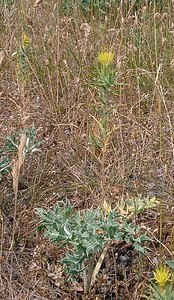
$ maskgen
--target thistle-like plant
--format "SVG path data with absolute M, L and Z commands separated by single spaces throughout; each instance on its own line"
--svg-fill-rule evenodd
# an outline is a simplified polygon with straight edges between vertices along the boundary
M 98 62 L 98 63 L 93 66 L 93 71 L 91 76 L 92 78 L 91 83 L 92 87 L 93 85 L 97 91 L 98 95 L 98 99 L 101 105 L 106 105 L 109 97 L 112 93 L 111 92 L 112 87 L 114 87 L 117 83 L 117 74 L 115 70 L 113 69 L 112 65 L 114 57 L 114 53 L 111 51 L 103 51 L 99 53 L 97 58 Z
M 65 249 L 65 256 L 62 260 L 66 272 L 69 276 L 69 278 L 74 278 L 77 274 L 81 274 L 83 276 L 84 284 L 84 292 L 87 293 L 94 282 L 99 269 L 99 267 L 96 272 L 95 264 L 96 254 L 101 254 L 109 243 L 114 240 L 119 241 L 124 241 L 133 244 L 134 248 L 143 254 L 146 251 L 142 244 L 149 239 L 145 234 L 141 234 L 138 226 L 127 222 L 126 218 L 118 213 L 116 209 L 112 209 L 105 201 L 103 207 L 95 209 L 91 208 L 83 212 L 74 212 L 72 206 L 68 203 L 58 206 L 58 205 L 52 210 L 47 211 L 41 208 L 37 210 L 41 220 L 38 230 L 45 230 L 45 238 L 48 238 L 52 242 Z
M 4 140 L 4 144 L 2 148 L 0 150 L 0 176 L 1 178 L 3 174 L 8 173 L 11 171 L 12 162 L 12 158 L 13 154 L 18 152 L 19 142 L 21 135 L 25 133 L 27 137 L 24 149 L 24 155 L 32 153 L 36 151 L 38 151 L 37 147 L 40 143 L 40 142 L 36 140 L 36 135 L 38 130 L 33 126 L 31 127 L 33 128 L 26 128 L 22 131 L 19 133 L 16 132 L 10 136 L 7 136 Z
M 93 70 L 90 75 L 90 86 L 95 89 L 96 94 L 97 98 L 96 104 L 94 108 L 95 110 L 95 116 L 91 113 L 91 120 L 89 126 L 90 130 L 89 135 L 90 144 L 92 145 L 95 157 L 97 157 L 99 163 L 101 167 L 100 173 L 101 173 L 100 179 L 101 185 L 101 191 L 102 195 L 101 199 L 104 204 L 105 198 L 106 179 L 105 176 L 106 160 L 106 156 L 112 136 L 112 135 L 116 128 L 110 124 L 110 116 L 113 110 L 112 106 L 110 105 L 109 100 L 113 94 L 113 89 L 117 82 L 117 72 L 113 67 L 114 53 L 111 51 L 103 51 L 98 54 L 97 59 L 97 63 L 93 66 Z
M 148 209 L 151 209 L 159 205 L 160 203 L 161 202 L 157 200 L 156 197 L 143 197 L 140 195 L 137 196 L 137 197 L 130 199 L 123 200 L 118 202 L 117 207 L 120 213 L 126 216 L 128 217 L 126 218 L 131 218 L 132 216 L 137 215 L 143 212 Z
M 18 59 L 17 65 L 18 77 L 20 81 L 24 84 L 28 79 L 30 74 L 30 70 L 28 62 L 31 57 L 31 45 L 30 40 L 27 34 L 25 33 L 24 33 L 21 44 L 21 46 L 17 53 L 17 61 Z
M 151 284 L 149 287 L 150 293 L 149 291 L 149 296 L 144 296 L 145 299 L 152 300 L 174 300 L 174 296 L 173 281 L 172 275 L 169 269 L 165 266 L 161 265 L 162 266 L 157 267 L 157 269 L 153 272 L 154 276 L 153 280 L 156 282 L 154 283 L 153 281 Z
M 167 282 L 168 282 L 172 279 L 169 278 L 171 278 L 171 274 L 168 268 L 165 267 L 167 266 L 162 266 L 158 267 L 153 273 L 154 275 L 154 279 L 156 283 L 162 291 L 165 287 Z

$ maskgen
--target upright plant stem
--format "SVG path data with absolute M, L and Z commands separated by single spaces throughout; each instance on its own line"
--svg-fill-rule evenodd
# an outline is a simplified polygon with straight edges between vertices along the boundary
M 103 144 L 104 143 L 102 151 L 102 155 L 101 166 L 101 189 L 102 197 L 102 201 L 104 204 L 105 196 L 105 160 L 106 146 L 106 142 L 104 138 Z
M 89 268 L 85 267 L 84 272 L 84 293 L 87 294 L 88 294 L 89 291 L 91 286 L 91 280 L 93 272 L 94 266 L 94 262 L 95 256 L 94 254 L 90 261 L 88 267 Z

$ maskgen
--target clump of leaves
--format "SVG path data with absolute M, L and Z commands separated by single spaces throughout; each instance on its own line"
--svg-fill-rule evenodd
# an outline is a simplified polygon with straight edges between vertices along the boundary
M 160 201 L 155 198 L 157 197 L 143 197 L 140 195 L 139 194 L 136 198 L 130 199 L 125 200 L 118 203 L 117 207 L 121 213 L 125 215 L 129 218 L 130 218 L 134 215 L 135 215 L 139 214 L 148 209 L 151 209 L 155 207 L 160 204 Z
M 37 151 L 39 149 L 35 148 L 39 145 L 39 143 L 36 139 L 37 130 L 33 125 L 32 128 L 26 128 L 22 131 L 20 132 L 16 132 L 10 136 L 7 136 L 4 140 L 4 144 L 2 148 L 0 150 L 0 178 L 1 178 L 3 174 L 11 172 L 13 154 L 18 152 L 18 148 L 19 142 L 21 135 L 25 133 L 27 137 L 24 149 L 24 155 Z
M 166 260 L 166 264 L 172 269 L 173 272 L 174 270 L 174 260 Z
M 167 284 L 164 290 L 161 290 L 159 286 L 154 284 L 153 283 L 150 287 L 150 294 L 149 296 L 145 296 L 144 295 L 145 299 L 152 300 L 174 300 L 174 292 L 173 288 L 171 284 Z
M 110 209 L 106 212 L 103 207 L 95 209 L 91 208 L 83 212 L 74 212 L 71 204 L 67 203 L 62 205 L 62 207 L 58 205 L 52 210 L 47 211 L 41 208 L 37 209 L 37 211 L 41 219 L 38 229 L 41 230 L 45 230 L 44 237 L 49 239 L 51 242 L 56 243 L 61 247 L 65 248 L 66 254 L 62 261 L 65 267 L 65 269 L 70 278 L 74 278 L 79 273 L 83 272 L 84 286 L 84 291 L 88 292 L 91 285 L 91 279 L 93 283 L 94 281 L 93 273 L 95 269 L 95 277 L 97 274 L 94 265 L 94 259 L 97 253 L 101 253 L 108 243 L 114 240 L 119 241 L 124 241 L 133 244 L 135 249 L 144 254 L 145 249 L 142 243 L 150 239 L 145 234 L 141 234 L 139 227 L 132 223 L 128 223 L 125 217 L 121 215 L 114 209 Z

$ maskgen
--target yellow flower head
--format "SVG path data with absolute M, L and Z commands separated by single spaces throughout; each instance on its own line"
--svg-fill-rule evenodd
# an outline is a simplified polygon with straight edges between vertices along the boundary
M 164 266 L 161 266 L 159 267 L 153 272 L 154 276 L 154 278 L 156 282 L 161 289 L 164 289 L 167 282 L 170 281 L 171 274 L 168 268 Z
M 114 56 L 113 52 L 109 51 L 111 52 L 104 51 L 100 53 L 99 53 L 98 57 L 98 61 L 99 61 L 101 65 L 106 66 L 107 66 L 111 63 L 112 63 Z
M 30 42 L 29 38 L 26 33 L 23 35 L 22 44 L 23 48 L 26 48 L 30 46 Z
M 103 207 L 103 212 L 104 212 L 106 216 L 111 212 L 111 205 L 110 205 L 105 201 L 107 200 L 104 200 Z

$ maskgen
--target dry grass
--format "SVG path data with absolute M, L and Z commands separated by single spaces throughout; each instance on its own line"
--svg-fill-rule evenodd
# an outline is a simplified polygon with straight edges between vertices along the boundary
M 16 211 L 16 220 L 13 219 L 14 213 L 14 198 L 10 176 L 4 178 L 0 187 L 1 227 L 1 254 L 0 258 L 1 268 L 1 299 L 36 299 L 83 299 L 82 293 L 68 285 L 60 272 L 59 262 L 61 251 L 57 251 L 56 247 L 45 243 L 35 232 L 37 221 L 34 208 L 42 206 L 48 207 L 60 200 L 68 198 L 79 209 L 98 205 L 101 201 L 101 157 L 90 144 L 89 137 L 91 128 L 98 134 L 98 129 L 93 118 L 100 119 L 103 114 L 98 107 L 97 90 L 89 84 L 93 66 L 97 61 L 97 53 L 104 49 L 114 51 L 114 66 L 118 74 L 118 83 L 107 105 L 112 109 L 109 121 L 109 129 L 116 127 L 106 153 L 104 168 L 104 182 L 105 196 L 113 207 L 118 200 L 134 196 L 138 193 L 145 195 L 156 195 L 161 201 L 163 210 L 150 211 L 139 220 L 149 226 L 156 238 L 160 239 L 159 224 L 162 230 L 162 241 L 172 253 L 173 223 L 172 213 L 174 188 L 173 179 L 174 157 L 173 129 L 174 123 L 174 29 L 173 21 L 174 15 L 173 1 L 163 1 L 162 10 L 157 6 L 149 5 L 143 0 L 136 11 L 133 1 L 129 8 L 122 2 L 109 9 L 106 14 L 102 11 L 84 14 L 77 4 L 69 15 L 64 15 L 62 9 L 62 1 L 48 0 L 34 6 L 36 1 L 6 0 L 0 2 L 0 49 L 1 53 L 0 68 L 1 83 L 0 88 L 0 143 L 2 145 L 3 137 L 25 126 L 29 126 L 34 122 L 39 131 L 38 139 L 42 140 L 41 153 L 35 153 L 25 161 L 21 176 L 27 183 L 27 188 L 19 190 Z M 129 279 L 122 278 L 118 289 L 123 290 L 121 298 L 116 298 L 115 278 L 102 282 L 102 276 L 88 299 L 140 299 L 152 267 L 148 260 L 138 260 L 135 256 L 135 270 L 131 270 Z M 21 86 L 17 73 L 17 59 L 15 53 L 21 46 L 21 40 L 25 31 L 31 42 L 31 56 L 28 60 L 30 76 L 25 86 Z M 164 258 L 170 255 L 163 246 L 160 251 L 159 242 L 154 242 L 149 260 L 160 256 Z M 113 261 L 111 252 L 107 258 L 106 269 L 109 274 L 113 274 Z M 18 227 L 12 235 L 14 220 Z M 12 238 L 16 239 L 14 247 L 10 249 Z M 9 264 L 13 254 L 13 265 Z

